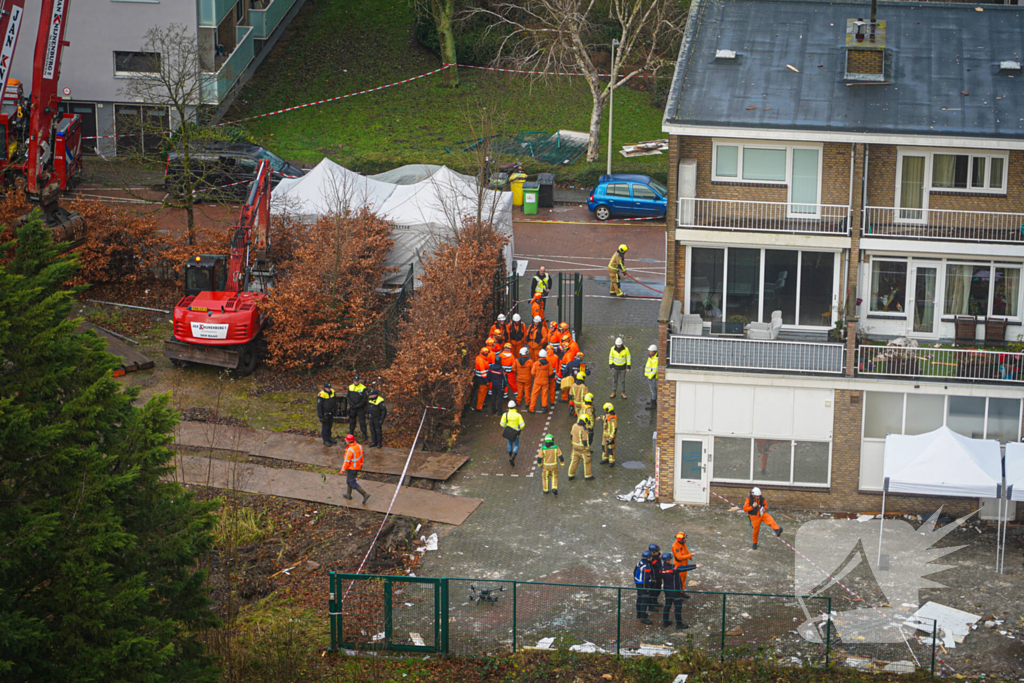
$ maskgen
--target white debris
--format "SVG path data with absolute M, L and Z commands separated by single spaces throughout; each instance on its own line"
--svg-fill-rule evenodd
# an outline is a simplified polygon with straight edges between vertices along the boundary
M 859 514 L 857 518 L 857 522 L 866 522 L 875 519 L 875 515 Z
M 627 502 L 646 502 L 655 500 L 655 479 L 652 477 L 647 477 L 642 481 L 629 493 L 616 495 L 616 499 Z
M 971 632 L 971 626 L 981 619 L 980 615 L 976 615 L 938 603 L 930 601 L 912 615 L 920 621 L 926 621 L 935 620 L 936 624 L 935 628 L 940 635 L 944 646 L 950 649 L 955 648 L 957 642 L 963 642 L 963 638 Z M 923 630 L 929 630 L 926 625 Z
M 434 551 L 438 550 L 438 537 L 436 533 L 432 533 L 429 537 L 420 537 L 421 542 L 425 542 L 425 545 L 417 549 L 417 552 Z
M 373 642 L 379 641 L 385 638 L 385 632 L 382 632 L 372 636 L 371 639 Z
M 886 665 L 882 670 L 885 671 L 899 673 L 914 673 L 916 669 L 914 663 L 907 660 L 897 660 Z
M 553 637 L 547 637 L 547 638 L 540 639 L 535 647 L 538 649 L 549 649 L 554 642 L 555 638 Z
M 582 644 L 577 644 L 570 647 L 571 651 L 590 654 L 597 653 L 607 654 L 607 651 L 590 642 L 585 642 Z
M 870 660 L 863 659 L 854 657 L 847 657 L 845 664 L 847 667 L 859 669 L 867 668 L 871 664 Z
M 676 504 L 674 503 L 661 503 L 660 505 L 660 509 L 662 510 L 666 510 L 676 506 Z
M 687 674 L 680 674 L 671 682 L 674 683 L 686 683 L 688 676 Z
M 415 646 L 423 647 L 425 644 L 424 640 L 420 634 L 415 632 L 410 632 L 410 638 Z

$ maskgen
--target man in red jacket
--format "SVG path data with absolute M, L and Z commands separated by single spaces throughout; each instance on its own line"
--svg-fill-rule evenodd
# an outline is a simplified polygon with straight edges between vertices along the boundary
M 341 471 L 346 474 L 346 479 L 347 493 L 342 496 L 348 500 L 352 500 L 352 493 L 353 489 L 358 490 L 362 496 L 362 504 L 365 505 L 370 496 L 357 482 L 357 477 L 363 466 L 363 454 L 362 447 L 357 443 L 354 434 L 347 434 L 346 439 L 347 447 L 343 464 Z

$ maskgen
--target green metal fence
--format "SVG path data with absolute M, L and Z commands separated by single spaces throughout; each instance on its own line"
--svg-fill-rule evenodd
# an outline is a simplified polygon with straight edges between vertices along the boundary
M 557 279 L 557 315 L 559 322 L 567 322 L 570 326 L 575 338 L 579 343 L 582 339 L 583 317 L 583 278 L 580 273 L 559 272 Z
M 857 631 L 841 637 L 833 627 L 832 598 L 822 597 L 688 591 L 680 609 L 686 630 L 675 630 L 674 609 L 669 615 L 670 627 L 662 628 L 663 604 L 648 610 L 652 625 L 644 624 L 637 615 L 637 588 L 508 581 L 361 575 L 330 572 L 330 606 L 331 648 L 426 652 L 473 656 L 533 649 L 559 649 L 624 656 L 669 655 L 681 648 L 694 648 L 725 660 L 757 658 L 792 666 L 826 667 L 831 665 L 902 672 L 935 669 L 935 629 L 921 639 L 898 628 L 899 637 L 888 643 L 868 643 Z

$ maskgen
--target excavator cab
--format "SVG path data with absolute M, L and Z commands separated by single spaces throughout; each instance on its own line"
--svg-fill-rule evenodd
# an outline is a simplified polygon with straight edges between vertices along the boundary
M 217 255 L 203 254 L 190 258 L 185 264 L 185 296 L 195 296 L 202 292 L 213 291 L 225 291 L 227 284 L 227 266 L 226 255 Z

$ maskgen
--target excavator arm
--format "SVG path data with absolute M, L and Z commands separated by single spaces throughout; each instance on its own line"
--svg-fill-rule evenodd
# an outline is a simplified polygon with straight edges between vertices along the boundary
M 24 0 L 1 0 L 0 5 L 0 35 L 3 41 L 0 47 L 0 89 L 5 88 L 10 72 L 11 66 L 24 12 Z
M 238 222 L 232 237 L 227 289 L 231 291 L 247 291 L 255 273 L 265 274 L 257 277 L 267 277 L 270 271 L 267 261 L 270 244 L 270 231 L 271 167 L 267 160 L 261 160 L 257 169 L 256 178 L 241 209 Z M 250 255 L 253 247 L 256 251 L 256 263 L 251 269 L 249 265 Z

